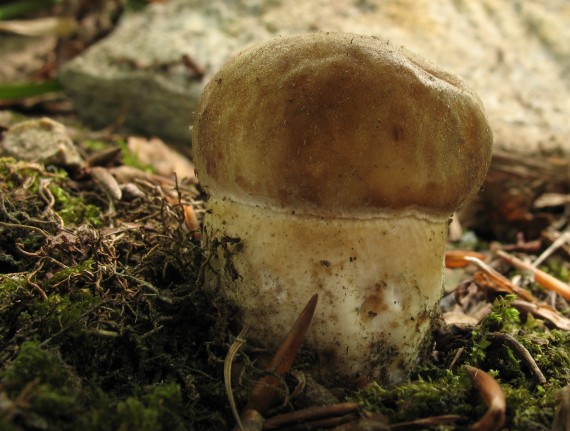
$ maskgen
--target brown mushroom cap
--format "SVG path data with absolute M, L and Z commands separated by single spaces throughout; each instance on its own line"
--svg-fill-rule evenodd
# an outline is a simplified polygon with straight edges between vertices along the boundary
M 280 207 L 306 214 L 348 216 L 377 213 L 379 209 L 388 210 L 413 209 L 436 215 L 450 214 L 480 187 L 490 162 L 492 137 L 480 99 L 459 79 L 429 64 L 404 50 L 372 37 L 338 33 L 312 33 L 276 39 L 251 47 L 231 58 L 206 86 L 196 108 L 193 132 L 193 146 L 198 175 L 211 194 L 247 204 Z

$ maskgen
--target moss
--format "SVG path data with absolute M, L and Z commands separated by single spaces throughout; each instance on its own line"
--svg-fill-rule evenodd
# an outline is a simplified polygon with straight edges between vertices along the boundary
M 0 424 L 0 429 L 9 429 L 13 426 L 20 425 L 26 428 L 36 428 L 56 430 L 100 430 L 109 429 L 129 431 L 188 430 L 185 419 L 188 406 L 184 404 L 180 385 L 172 382 L 145 387 L 142 393 L 117 400 L 110 397 L 98 387 L 83 387 L 80 378 L 66 362 L 57 354 L 49 350 L 42 349 L 37 342 L 25 342 L 15 358 L 0 374 L 7 402 L 14 403 L 14 410 L 19 412 L 11 423 Z
M 85 273 L 85 271 L 93 271 L 95 264 L 94 258 L 90 257 L 84 261 L 79 263 L 75 266 L 63 268 L 55 273 L 46 281 L 48 286 L 56 286 L 64 282 L 69 280 L 72 276 L 78 276 Z
M 158 385 L 146 394 L 143 394 L 140 398 L 130 397 L 125 400 L 118 403 L 117 407 L 118 425 L 116 429 L 123 431 L 150 431 L 160 429 L 172 431 L 185 430 L 184 419 L 185 406 L 183 404 L 180 388 L 177 384 L 169 383 L 171 384 Z
M 554 378 L 562 384 L 570 384 L 570 354 L 568 348 L 570 345 L 570 333 L 556 329 L 550 329 L 543 325 L 537 325 L 534 324 L 530 325 L 533 329 L 529 330 L 526 325 L 519 333 L 516 338 L 528 349 L 531 355 L 547 379 Z M 533 318 L 529 315 L 529 320 Z
M 433 379 L 424 379 L 420 377 L 418 380 L 402 384 L 392 388 L 386 388 L 374 383 L 356 393 L 354 399 L 366 409 L 372 411 L 379 412 L 387 416 L 391 423 L 396 423 L 439 415 L 458 414 L 463 418 L 458 425 L 468 423 L 470 419 L 477 418 L 484 409 L 472 401 L 476 395 L 469 378 L 465 372 L 454 374 L 448 370 Z
M 380 412 L 388 417 L 391 423 L 395 423 L 441 415 L 454 414 L 462 417 L 455 424 L 444 429 L 462 430 L 466 429 L 484 415 L 487 409 L 481 397 L 475 390 L 469 377 L 462 370 L 455 374 L 448 371 L 442 374 L 438 371 L 433 379 L 425 380 L 421 378 L 392 388 L 385 388 L 374 383 L 356 393 L 354 399 L 364 408 L 370 411 Z M 550 430 L 559 391 L 562 387 L 558 381 L 551 379 L 546 385 L 530 388 L 505 383 L 499 376 L 500 372 L 490 371 L 500 381 L 507 400 L 507 416 L 506 429 L 542 431 Z
M 570 383 L 570 333 L 556 329 L 550 329 L 544 323 L 529 316 L 520 316 L 519 312 L 511 306 L 513 296 L 504 296 L 495 299 L 491 313 L 479 324 L 465 340 L 463 360 L 488 372 L 499 382 L 505 394 L 507 402 L 506 430 L 550 430 L 560 390 Z M 425 363 L 413 380 L 393 388 L 382 387 L 374 383 L 356 393 L 355 398 L 364 408 L 384 414 L 394 423 L 448 414 L 459 414 L 462 419 L 454 424 L 440 429 L 459 430 L 466 429 L 486 412 L 486 407 L 463 368 L 457 364 L 455 373 L 444 368 L 451 358 L 456 358 L 457 348 L 447 352 L 440 363 L 434 364 Z M 513 351 L 509 345 L 491 337 L 491 333 L 510 334 L 527 349 L 548 381 L 544 384 L 538 384 L 528 370 L 528 366 Z
M 486 335 L 491 332 L 502 331 L 509 333 L 517 330 L 517 326 L 520 321 L 520 315 L 517 309 L 511 306 L 512 301 L 517 298 L 513 295 L 502 296 L 495 299 L 492 310 L 473 331 L 471 335 L 471 339 L 472 343 L 469 347 L 469 363 L 476 366 L 484 362 L 487 356 L 487 350 L 492 344 Z M 513 360 L 512 352 L 507 348 L 505 351 L 507 355 L 507 360 Z
M 557 399 L 557 395 L 560 389 L 559 383 L 554 380 L 550 380 L 545 387 L 539 385 L 533 390 L 521 387 L 503 386 L 507 402 L 507 423 L 508 429 L 519 430 L 550 431 Z
M 85 151 L 90 152 L 100 152 L 105 150 L 108 149 L 109 145 L 107 142 L 100 140 L 86 139 L 81 142 L 81 146 Z
M 41 199 L 35 199 L 38 206 L 36 210 L 45 210 L 49 203 L 49 197 L 39 188 L 46 186 L 55 199 L 54 205 L 56 211 L 66 224 L 74 224 L 89 223 L 95 226 L 101 226 L 102 211 L 98 206 L 88 203 L 81 193 L 72 193 L 69 180 L 66 171 L 46 172 L 41 165 L 15 160 L 11 158 L 0 158 L 0 189 L 4 189 L 6 193 L 17 193 L 19 189 L 23 189 L 28 193 L 35 195 L 40 195 Z M 36 213 L 30 208 L 28 215 Z M 18 194 L 22 195 L 23 190 Z
M 50 415 L 51 421 L 50 429 L 71 429 L 68 424 L 81 410 L 83 406 L 82 391 L 80 379 L 62 360 L 57 354 L 40 348 L 37 342 L 27 341 L 22 344 L 16 357 L 7 368 L 0 371 L 2 386 L 8 399 L 15 404 L 15 408 L 23 410 L 17 420 L 27 427 L 33 427 L 44 423 L 42 416 Z
M 178 205 L 169 205 L 155 186 L 140 184 L 145 196 L 135 200 L 117 202 L 112 226 L 107 218 L 99 217 L 107 203 L 97 197 L 90 182 L 77 181 L 63 174 L 47 172 L 41 165 L 6 160 L 0 167 L 0 232 L 0 401 L 0 429 L 96 430 L 117 429 L 177 430 L 227 429 L 232 417 L 225 394 L 221 368 L 237 313 L 214 291 L 202 291 L 200 277 L 203 257 L 197 240 L 184 230 L 184 213 Z M 6 417 L 2 406 L 24 403 Z M 94 213 L 85 209 L 92 205 Z
M 93 226 L 98 227 L 102 225 L 102 218 L 103 212 L 98 206 L 87 203 L 85 201 L 82 197 L 73 195 L 57 184 L 50 184 L 50 190 L 55 198 L 55 209 L 66 225 L 76 225 L 84 223 L 87 223 Z

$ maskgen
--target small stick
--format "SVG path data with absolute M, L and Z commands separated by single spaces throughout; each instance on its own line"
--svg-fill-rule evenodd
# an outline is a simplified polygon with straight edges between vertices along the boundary
M 510 344 L 513 348 L 518 357 L 524 361 L 535 379 L 539 384 L 546 384 L 546 379 L 528 350 L 517 340 L 512 336 L 505 333 L 494 332 L 487 334 L 487 338 L 491 340 L 497 340 L 504 341 Z
M 457 365 L 457 364 L 461 358 L 461 356 L 463 356 L 465 349 L 464 347 L 460 347 L 456 353 L 449 367 L 449 369 L 453 371 Z
M 509 264 L 519 269 L 524 270 L 529 272 L 535 282 L 547 289 L 555 292 L 561 295 L 566 300 L 570 301 L 570 286 L 547 273 L 541 270 L 536 268 L 532 265 L 517 258 L 503 251 L 499 251 L 496 253 Z
M 418 419 L 411 421 L 403 422 L 390 425 L 390 431 L 402 431 L 419 430 L 423 430 L 429 427 L 451 424 L 463 418 L 459 415 L 450 414 L 446 415 L 436 416 Z
M 1 222 L 0 220 L 0 226 L 16 229 L 27 229 L 37 233 L 41 235 L 45 238 L 47 238 L 50 236 L 49 233 L 42 229 L 37 227 L 28 225 L 5 222 Z
M 295 412 L 277 415 L 265 421 L 263 429 L 266 430 L 271 430 L 278 429 L 282 427 L 301 422 L 312 422 L 320 419 L 334 417 L 343 416 L 350 413 L 356 413 L 359 409 L 359 404 L 352 402 L 348 402 L 344 403 L 340 403 L 327 406 L 319 406 L 311 407 L 301 410 Z
M 536 267 L 544 261 L 555 251 L 566 243 L 567 243 L 570 238 L 570 232 L 567 231 L 563 233 L 554 241 L 552 243 L 533 263 L 531 266 Z
M 471 257 L 467 256 L 465 259 L 473 263 L 478 267 L 485 273 L 487 274 L 496 282 L 501 286 L 503 286 L 510 293 L 514 293 L 524 300 L 531 302 L 537 302 L 537 300 L 531 293 L 520 287 L 515 285 L 511 281 L 487 264 L 479 259 L 475 257 Z
M 472 379 L 475 386 L 481 395 L 488 409 L 484 416 L 478 421 L 470 427 L 470 431 L 498 431 L 504 426 L 506 413 L 506 401 L 505 396 L 500 386 L 492 376 L 481 370 L 472 366 L 466 365 L 465 367 Z

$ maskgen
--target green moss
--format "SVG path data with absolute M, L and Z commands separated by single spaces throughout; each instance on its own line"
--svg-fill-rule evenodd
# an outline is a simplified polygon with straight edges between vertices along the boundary
M 63 188 L 57 184 L 50 184 L 50 192 L 54 195 L 56 202 L 55 209 L 66 225 L 78 225 L 84 223 L 88 223 L 93 226 L 98 227 L 102 225 L 102 217 L 103 213 L 100 207 L 86 203 L 82 197 L 74 196 Z
M 461 370 L 457 375 L 447 371 L 430 380 L 421 379 L 391 388 L 385 388 L 374 383 L 356 393 L 354 398 L 364 409 L 381 413 L 387 416 L 391 423 L 395 423 L 441 415 L 455 414 L 462 418 L 453 425 L 440 429 L 459 430 L 466 429 L 484 415 L 487 408 L 465 372 Z M 506 429 L 542 431 L 550 430 L 557 401 L 557 395 L 562 386 L 554 378 L 545 385 L 532 388 L 522 387 L 503 382 L 499 376 L 499 372 L 491 370 L 490 374 L 500 381 L 507 400 L 507 415 Z
M 53 429 L 69 429 L 67 422 L 78 413 L 81 408 L 82 403 L 80 379 L 61 359 L 57 354 L 40 348 L 37 342 L 28 341 L 23 343 L 16 357 L 7 368 L 0 371 L 0 379 L 7 396 L 12 402 L 25 401 L 29 406 L 29 415 L 22 413 L 21 418 L 26 426 L 43 422 L 40 417 L 48 414 L 52 419 Z
M 0 275 L 0 311 L 3 304 L 4 305 L 7 306 L 12 299 L 17 295 L 19 291 L 26 290 L 26 281 L 22 275 Z
M 183 401 L 180 385 L 173 382 L 154 385 L 145 389 L 143 393 L 117 400 L 112 399 L 97 387 L 84 388 L 78 375 L 62 359 L 57 353 L 41 348 L 37 342 L 25 342 L 11 364 L 0 373 L 2 387 L 8 403 L 22 403 L 16 407 L 21 411 L 12 422 L 0 423 L 0 429 L 15 429 L 16 424 L 33 429 L 37 428 L 53 430 L 103 430 L 110 429 L 128 431 L 186 430 L 185 419 L 187 408 Z
M 74 266 L 63 268 L 52 275 L 45 283 L 49 286 L 56 286 L 61 283 L 69 279 L 74 276 L 78 276 L 82 274 L 86 271 L 93 271 L 95 263 L 94 258 L 89 258 L 82 262 L 81 262 Z
M 462 360 L 490 373 L 500 384 L 505 394 L 507 402 L 506 429 L 542 431 L 550 430 L 559 391 L 570 383 L 570 333 L 556 329 L 550 329 L 541 321 L 529 316 L 521 317 L 518 311 L 511 306 L 513 296 L 498 297 L 494 302 L 492 312 L 472 331 L 471 338 L 467 340 Z M 392 388 L 388 388 L 373 384 L 357 393 L 354 397 L 364 408 L 384 414 L 394 423 L 447 414 L 457 414 L 463 418 L 455 424 L 441 429 L 456 430 L 466 429 L 486 412 L 486 407 L 463 368 L 456 363 L 457 371 L 452 372 L 442 367 L 443 363 L 448 363 L 458 350 L 448 351 L 442 363 L 435 365 L 426 364 L 417 374 L 415 380 Z M 508 344 L 499 339 L 491 337 L 491 333 L 510 334 L 527 349 L 548 381 L 544 385 L 537 384 L 523 360 L 517 356 Z
M 34 214 L 46 211 L 49 199 L 41 189 L 46 186 L 55 199 L 54 208 L 65 224 L 78 225 L 84 223 L 88 223 L 94 226 L 101 226 L 103 212 L 98 206 L 87 202 L 81 193 L 72 193 L 69 179 L 66 172 L 61 170 L 49 173 L 45 171 L 41 165 L 22 161 L 17 161 L 11 158 L 0 158 L 0 190 L 4 191 L 7 199 L 13 193 L 15 199 L 22 199 L 24 194 L 29 194 L 29 198 L 21 203 L 23 207 L 6 214 L 13 222 L 21 222 L 27 225 Z M 32 241 L 28 238 L 24 245 Z
M 185 409 L 182 400 L 180 388 L 177 384 L 170 383 L 153 387 L 147 394 L 143 394 L 140 398 L 130 397 L 125 400 L 118 403 L 117 407 L 118 425 L 117 429 L 121 431 L 141 431 L 168 430 L 176 431 L 185 429 L 183 418 Z
M 185 232 L 182 207 L 169 205 L 156 187 L 140 184 L 144 195 L 132 201 L 124 200 L 116 202 L 114 218 L 102 217 L 100 207 L 107 207 L 91 181 L 71 178 L 63 173 L 47 172 L 42 165 L 0 158 L 0 320 L 0 429 L 88 430 L 209 430 L 228 429 L 232 420 L 224 388 L 221 364 L 227 351 L 229 334 L 235 333 L 235 312 L 217 292 L 201 290 L 203 258 L 197 239 Z M 2 416 L 4 405 L 19 404 L 9 416 Z M 245 390 L 237 398 L 243 403 Z M 185 201 L 192 199 L 182 191 Z
M 9 191 L 20 187 L 24 187 L 32 193 L 37 193 L 39 188 L 39 180 L 42 175 L 42 170 L 40 166 L 31 164 L 26 162 L 21 162 L 9 157 L 2 157 L 0 161 L 0 189 Z
M 492 344 L 487 337 L 487 334 L 491 332 L 502 331 L 509 333 L 517 330 L 520 319 L 520 314 L 518 310 L 511 306 L 512 301 L 517 297 L 513 295 L 509 295 L 496 298 L 493 304 L 493 309 L 472 332 L 472 342 L 469 349 L 469 363 L 476 366 L 484 361 L 487 355 L 487 350 Z M 507 359 L 516 360 L 512 354 L 507 347 Z
M 106 141 L 88 139 L 87 140 L 83 140 L 81 143 L 82 148 L 89 152 L 100 152 L 107 149 L 109 147 L 109 143 L 105 142 Z
M 545 387 L 539 385 L 534 389 L 529 389 L 521 387 L 514 387 L 510 385 L 503 386 L 507 402 L 507 409 L 508 425 L 509 429 L 516 430 L 550 431 L 557 399 L 557 395 L 560 389 L 559 383 L 554 380 L 550 380 Z
M 570 345 L 570 333 L 556 329 L 550 329 L 543 325 L 538 326 L 534 325 L 534 329 L 530 330 L 525 326 L 516 337 L 521 344 L 526 347 L 537 364 L 547 379 L 554 378 L 562 384 L 570 384 L 570 354 L 568 349 Z
M 474 391 L 469 378 L 465 372 L 454 374 L 449 371 L 446 371 L 435 379 L 424 380 L 420 378 L 416 381 L 405 383 L 392 388 L 386 388 L 374 383 L 356 393 L 354 399 L 367 410 L 379 412 L 387 416 L 391 423 L 396 423 L 439 415 L 456 414 L 463 416 L 461 423 L 465 423 L 471 418 L 476 418 L 481 411 L 481 407 L 477 403 L 473 403 Z

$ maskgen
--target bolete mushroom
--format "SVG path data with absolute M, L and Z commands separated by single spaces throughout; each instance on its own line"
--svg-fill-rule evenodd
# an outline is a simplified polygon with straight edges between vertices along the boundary
M 448 221 L 452 213 L 479 189 L 490 163 L 492 136 L 480 99 L 460 79 L 391 44 L 373 37 L 336 33 L 313 33 L 279 38 L 250 47 L 229 59 L 203 90 L 196 109 L 193 130 L 193 146 L 197 174 L 210 195 L 204 226 L 206 240 L 212 250 L 210 263 L 214 269 L 207 283 L 218 283 L 240 307 L 244 322 L 251 326 L 250 337 L 273 349 L 280 342 L 312 294 L 319 293 L 319 302 L 307 339 L 317 352 L 317 368 L 323 378 L 366 376 L 388 383 L 402 381 L 413 368 L 442 294 L 443 263 Z

